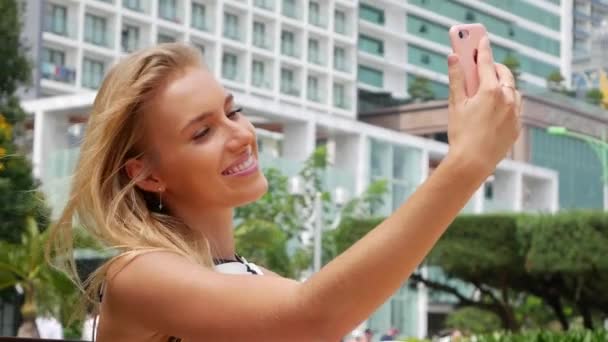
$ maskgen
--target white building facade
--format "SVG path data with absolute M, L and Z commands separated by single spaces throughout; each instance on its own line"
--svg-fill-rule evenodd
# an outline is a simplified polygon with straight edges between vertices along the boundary
M 430 160 L 440 160 L 447 152 L 447 145 L 374 126 L 357 121 L 357 92 L 359 88 L 371 91 L 389 91 L 398 97 L 406 95 L 409 74 L 427 76 L 445 87 L 447 78 L 437 59 L 450 51 L 436 30 L 457 22 L 426 4 L 443 2 L 415 0 L 401 2 L 384 0 L 367 4 L 353 0 L 306 1 L 300 0 L 28 0 L 28 15 L 40 18 L 38 22 L 27 20 L 26 33 L 33 45 L 32 54 L 37 62 L 35 87 L 23 105 L 33 120 L 32 155 L 35 176 L 40 179 L 56 214 L 66 200 L 70 177 L 78 157 L 78 145 L 98 86 L 112 64 L 129 52 L 161 42 L 180 41 L 192 44 L 203 51 L 205 61 L 214 74 L 233 94 L 257 128 L 262 166 L 278 168 L 288 175 L 295 175 L 317 145 L 328 145 L 331 166 L 324 184 L 329 189 L 344 187 L 353 195 L 361 194 L 373 180 L 387 179 L 390 191 L 379 214 L 388 214 L 404 202 L 428 176 Z M 464 211 L 474 213 L 505 211 L 553 212 L 558 210 L 557 172 L 509 160 L 503 160 L 491 180 L 495 194 L 491 202 L 484 197 L 485 185 L 474 196 Z M 427 332 L 428 297 L 425 287 L 411 288 L 404 284 L 403 288 L 369 319 L 368 325 L 381 332 L 395 325 L 406 335 L 423 337 Z M 515 25 L 559 41 L 563 34 L 563 25 L 551 28 L 512 15 L 506 10 L 482 2 L 446 0 L 445 2 L 513 21 Z M 549 53 L 496 36 L 492 40 L 525 56 L 542 58 L 551 68 L 569 70 L 570 61 L 563 45 Z M 569 0 L 538 0 L 549 13 L 559 15 Z M 414 29 L 425 19 L 426 30 L 442 41 L 418 37 L 410 31 L 411 21 Z M 379 7 L 386 25 L 368 22 Z M 382 40 L 382 56 L 369 53 L 378 38 Z M 523 78 L 540 84 L 540 76 L 524 70 Z M 383 72 L 382 83 L 375 86 L 368 83 L 377 76 L 374 70 Z M 528 4 L 538 2 L 519 0 Z

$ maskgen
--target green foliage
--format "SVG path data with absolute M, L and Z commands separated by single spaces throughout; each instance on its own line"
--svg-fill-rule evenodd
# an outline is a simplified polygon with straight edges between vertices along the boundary
M 586 93 L 585 97 L 587 102 L 594 105 L 600 106 L 604 100 L 604 96 L 600 89 L 591 89 Z
M 501 325 L 500 318 L 493 313 L 488 311 L 473 307 L 464 307 L 449 313 L 446 320 L 446 327 L 460 330 L 469 334 L 486 334 L 501 329 Z
M 516 330 L 520 327 L 546 327 L 556 320 L 566 329 L 573 324 L 575 316 L 582 317 L 584 326 L 589 329 L 608 316 L 608 297 L 603 289 L 608 287 L 608 229 L 608 215 L 602 212 L 577 212 L 564 212 L 554 215 L 499 215 L 461 216 L 456 219 L 433 249 L 426 260 L 428 264 L 441 267 L 449 279 L 462 281 L 480 292 L 479 298 L 473 298 L 448 282 L 436 283 L 416 273 L 413 278 L 426 284 L 435 290 L 447 292 L 453 295 L 460 294 L 459 300 L 461 305 L 473 306 L 498 314 L 503 322 L 504 328 Z
M 18 285 L 24 290 L 24 302 L 21 309 L 23 316 L 27 319 L 31 319 L 39 314 L 50 314 L 59 318 L 64 322 L 68 321 L 77 301 L 78 292 L 74 284 L 62 273 L 52 268 L 46 261 L 44 254 L 44 248 L 48 239 L 48 231 L 40 232 L 34 219 L 29 217 L 27 226 L 19 244 L 15 244 L 0 240 L 0 290 L 13 287 Z
M 413 81 L 408 88 L 408 92 L 412 100 L 426 102 L 424 101 L 429 101 L 435 99 L 435 95 L 432 91 L 430 81 L 424 77 L 416 76 Z
M 590 330 L 573 330 L 566 332 L 538 331 L 529 331 L 517 334 L 510 333 L 496 332 L 491 334 L 476 336 L 469 338 L 463 340 L 466 342 L 603 342 L 608 341 L 608 332 L 604 330 L 588 331 Z
M 554 70 L 547 78 L 547 87 L 552 91 L 560 93 L 565 93 L 567 89 L 563 83 L 565 79 L 562 75 L 559 70 Z
M 21 43 L 21 25 L 20 20 L 24 2 L 13 0 L 0 1 L 0 35 L 3 41 L 0 47 L 0 112 L 0 240 L 4 240 L 14 243 L 18 243 L 26 225 L 26 218 L 34 217 L 42 229 L 47 228 L 49 211 L 44 202 L 42 195 L 36 191 L 38 185 L 32 177 L 31 165 L 25 156 L 20 153 L 19 148 L 15 143 L 15 139 L 22 132 L 24 113 L 19 104 L 19 100 L 15 93 L 19 87 L 25 86 L 29 83 L 31 75 L 31 68 L 26 56 L 26 49 Z

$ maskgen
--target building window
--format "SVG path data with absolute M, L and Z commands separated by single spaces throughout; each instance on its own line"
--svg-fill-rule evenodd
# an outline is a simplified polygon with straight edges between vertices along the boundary
M 206 9 L 205 5 L 193 2 L 192 3 L 192 8 L 191 23 L 192 27 L 202 30 L 207 30 L 206 23 Z
M 253 24 L 253 44 L 258 47 L 268 49 L 269 45 L 266 41 L 266 28 L 265 24 L 261 22 L 255 21 Z
M 237 79 L 238 58 L 235 54 L 224 52 L 222 59 L 222 76 L 227 79 L 236 81 Z
M 320 6 L 318 2 L 311 1 L 309 4 L 309 22 L 314 25 L 319 26 L 323 26 L 323 23 L 320 12 Z
M 421 55 L 421 63 L 426 64 L 430 64 L 430 56 L 426 54 L 422 54 L 424 55 Z
M 281 42 L 282 40 L 281 49 L 283 54 L 289 56 L 296 57 L 295 41 L 295 37 L 294 33 L 289 31 L 283 30 L 281 34 Z
M 282 93 L 294 96 L 299 96 L 299 91 L 296 86 L 295 81 L 294 71 L 286 68 L 281 68 L 281 91 Z
M 83 63 L 82 86 L 93 89 L 97 89 L 100 85 L 103 79 L 104 69 L 104 63 L 96 60 L 85 57 Z
M 347 104 L 346 97 L 345 88 L 343 84 L 334 83 L 333 88 L 333 90 L 334 106 L 345 109 L 349 108 L 348 102 Z
M 307 81 L 307 98 L 312 101 L 318 102 L 322 102 L 321 101 L 319 94 L 319 84 L 318 86 L 319 81 L 317 77 L 309 75 Z
M 370 6 L 366 4 L 361 4 L 360 7 L 359 14 L 360 18 L 370 22 L 375 23 L 383 26 L 385 22 L 384 11 L 380 9 Z
M 343 11 L 337 10 L 335 10 L 335 12 L 334 17 L 335 15 L 334 28 L 335 32 L 341 34 L 346 34 L 346 15 Z
M 274 0 L 254 0 L 254 5 L 261 8 L 269 10 L 273 10 L 274 8 Z
M 102 17 L 90 14 L 86 14 L 85 21 L 85 33 L 84 38 L 86 42 L 102 46 L 108 46 L 107 33 L 107 26 L 106 19 Z
M 266 88 L 270 88 L 270 84 L 266 81 L 265 70 L 265 63 L 261 61 L 255 60 L 252 63 L 252 84 L 257 87 Z
M 67 7 L 53 4 L 50 4 L 46 9 L 46 19 L 45 17 L 46 25 L 46 30 L 59 35 L 68 36 L 67 25 Z
M 284 15 L 293 18 L 297 18 L 296 4 L 295 0 L 283 0 L 283 8 L 282 10 Z
M 139 47 L 139 28 L 136 26 L 125 24 L 121 33 L 121 44 L 123 52 L 131 52 L 137 50 Z
M 361 65 L 359 65 L 358 76 L 358 80 L 363 83 L 376 87 L 381 88 L 383 87 L 383 71 Z
M 176 41 L 176 38 L 173 36 L 161 33 L 159 33 L 157 37 L 157 43 L 161 44 L 164 43 L 172 43 Z
M 159 0 L 158 7 L 159 5 L 159 16 L 163 19 L 176 22 L 178 21 L 177 12 L 178 7 L 177 0 Z
M 320 54 L 319 47 L 319 41 L 315 39 L 309 38 L 308 46 L 308 58 L 309 62 L 317 64 L 321 64 Z
M 238 22 L 238 16 L 235 15 L 230 13 L 224 13 L 224 36 L 228 38 L 236 40 L 240 40 L 240 36 L 238 28 L 239 23 Z
M 65 64 L 65 53 L 62 51 L 54 49 L 48 48 L 44 48 L 43 50 L 42 57 L 42 61 L 48 63 L 58 66 L 64 66 Z
M 363 51 L 380 56 L 383 56 L 384 52 L 384 46 L 383 41 L 375 38 L 370 37 L 366 35 L 361 34 L 359 37 L 358 46 L 359 50 Z
M 141 12 L 143 11 L 143 9 L 141 5 L 141 0 L 123 0 L 123 7 L 136 11 Z
M 342 71 L 348 71 L 348 67 L 346 61 L 346 52 L 344 48 L 340 47 L 334 47 L 334 69 Z

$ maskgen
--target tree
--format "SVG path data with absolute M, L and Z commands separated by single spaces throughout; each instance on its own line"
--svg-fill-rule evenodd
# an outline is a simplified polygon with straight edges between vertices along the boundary
M 521 65 L 517 57 L 511 54 L 508 54 L 502 62 L 512 73 L 514 77 L 515 81 L 515 85 L 517 86 L 519 82 L 520 71 L 519 70 Z
M 500 319 L 493 313 L 473 307 L 464 307 L 451 312 L 448 315 L 445 323 L 446 327 L 461 330 L 468 334 L 479 334 L 490 333 L 501 329 L 501 324 Z
M 56 317 L 67 316 L 76 301 L 78 293 L 74 284 L 62 273 L 52 268 L 46 261 L 44 251 L 48 237 L 48 231 L 40 232 L 34 218 L 28 218 L 26 228 L 19 244 L 0 241 L 0 290 L 18 287 L 23 294 L 24 300 L 20 310 L 23 320 L 17 336 L 24 337 L 38 337 L 34 321 L 39 314 L 50 314 Z
M 604 96 L 601 90 L 597 89 L 590 89 L 586 94 L 586 101 L 591 104 L 598 106 L 601 106 L 603 101 Z
M 408 90 L 411 99 L 412 99 L 416 102 L 424 102 L 429 101 L 435 99 L 435 95 L 432 91 L 430 81 L 424 77 L 416 76 L 411 84 L 409 85 Z
M 547 78 L 547 87 L 552 91 L 560 93 L 564 93 L 566 91 L 566 87 L 563 85 L 564 79 L 559 70 L 554 70 Z
M 4 41 L 0 45 L 0 111 L 0 240 L 7 240 L 17 244 L 26 225 L 26 217 L 34 217 L 42 229 L 46 228 L 49 211 L 44 204 L 42 195 L 36 191 L 38 183 L 33 179 L 31 165 L 15 142 L 22 132 L 24 113 L 20 107 L 16 92 L 19 87 L 28 85 L 31 75 L 31 68 L 26 56 L 26 49 L 20 40 L 21 28 L 20 18 L 23 9 L 19 6 L 24 2 L 13 0 L 0 1 L 0 35 Z

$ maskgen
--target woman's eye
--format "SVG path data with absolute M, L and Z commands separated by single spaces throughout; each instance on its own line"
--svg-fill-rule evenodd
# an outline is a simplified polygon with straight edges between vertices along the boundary
M 244 110 L 243 109 L 242 107 L 238 107 L 234 109 L 227 113 L 227 117 L 233 119 L 237 117 L 238 117 L 239 113 L 240 113 Z
M 206 129 L 202 129 L 196 132 L 193 137 L 193 140 L 198 140 L 202 138 L 208 134 L 209 130 L 209 128 L 204 128 Z

